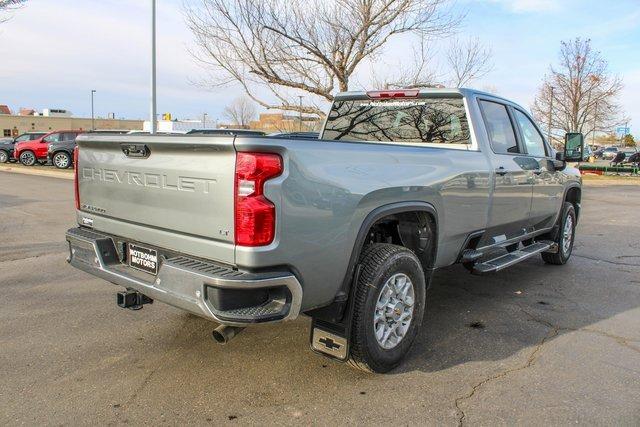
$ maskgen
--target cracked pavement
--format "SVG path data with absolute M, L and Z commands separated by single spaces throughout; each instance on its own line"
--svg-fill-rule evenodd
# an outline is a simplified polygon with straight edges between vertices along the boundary
M 426 321 L 405 364 L 388 375 L 368 375 L 313 354 L 308 347 L 309 318 L 302 318 L 292 323 L 247 329 L 227 346 L 216 345 L 210 337 L 214 324 L 158 302 L 137 312 L 116 308 L 114 294 L 118 288 L 66 266 L 65 230 L 74 224 L 72 182 L 65 180 L 0 172 L 0 300 L 0 425 L 35 424 L 121 424 L 125 423 L 218 424 L 387 424 L 402 425 L 609 424 L 638 425 L 640 415 L 640 186 L 586 186 L 574 255 L 567 266 L 545 266 L 538 257 L 492 276 L 472 277 L 459 265 L 438 271 L 428 295 Z

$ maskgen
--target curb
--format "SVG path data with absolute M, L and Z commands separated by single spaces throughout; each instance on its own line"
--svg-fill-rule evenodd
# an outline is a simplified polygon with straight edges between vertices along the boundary
M 5 172 L 21 174 L 28 175 L 50 177 L 70 180 L 74 180 L 74 174 L 72 173 L 53 170 L 45 170 L 38 167 L 30 167 L 28 170 L 26 167 L 18 166 L 0 165 L 0 172 Z

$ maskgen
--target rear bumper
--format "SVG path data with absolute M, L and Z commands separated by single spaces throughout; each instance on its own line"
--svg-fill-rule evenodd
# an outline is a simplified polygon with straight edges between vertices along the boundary
M 74 267 L 118 285 L 135 290 L 152 298 L 225 325 L 238 326 L 261 323 L 269 323 L 295 319 L 299 313 L 302 299 L 302 288 L 295 276 L 288 271 L 275 271 L 256 273 L 242 272 L 227 266 L 180 255 L 166 254 L 159 250 L 160 266 L 156 276 L 133 269 L 124 262 L 125 244 L 118 238 L 83 228 L 72 228 L 65 233 L 69 246 L 69 263 Z

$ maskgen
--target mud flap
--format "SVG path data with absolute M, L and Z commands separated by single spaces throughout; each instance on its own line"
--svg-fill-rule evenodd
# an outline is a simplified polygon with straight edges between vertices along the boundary
M 317 319 L 313 319 L 310 337 L 310 344 L 312 351 L 327 357 L 343 362 L 349 359 L 349 349 L 346 331 L 338 325 Z
M 311 314 L 312 320 L 312 325 L 310 335 L 310 348 L 316 353 L 345 363 L 349 358 L 349 338 L 351 335 L 351 322 L 353 310 L 355 285 L 358 281 L 362 268 L 359 263 L 355 269 L 352 285 L 349 290 L 349 296 L 346 302 L 346 308 L 341 316 L 334 316 L 326 313 L 332 313 L 331 307 L 327 307 L 328 310 L 319 309 L 315 315 Z

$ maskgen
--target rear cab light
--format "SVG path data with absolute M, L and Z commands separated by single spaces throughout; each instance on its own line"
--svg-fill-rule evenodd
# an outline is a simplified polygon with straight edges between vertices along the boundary
M 373 91 L 369 91 L 366 93 L 369 98 L 374 99 L 382 99 L 405 98 L 417 98 L 419 94 L 419 89 L 405 89 L 403 90 L 395 90 Z
M 264 196 L 264 186 L 265 182 L 278 176 L 283 172 L 283 164 L 282 159 L 278 154 L 272 153 L 238 152 L 236 156 L 234 205 L 235 241 L 236 245 L 253 247 L 269 245 L 275 238 L 276 214 L 275 205 Z

